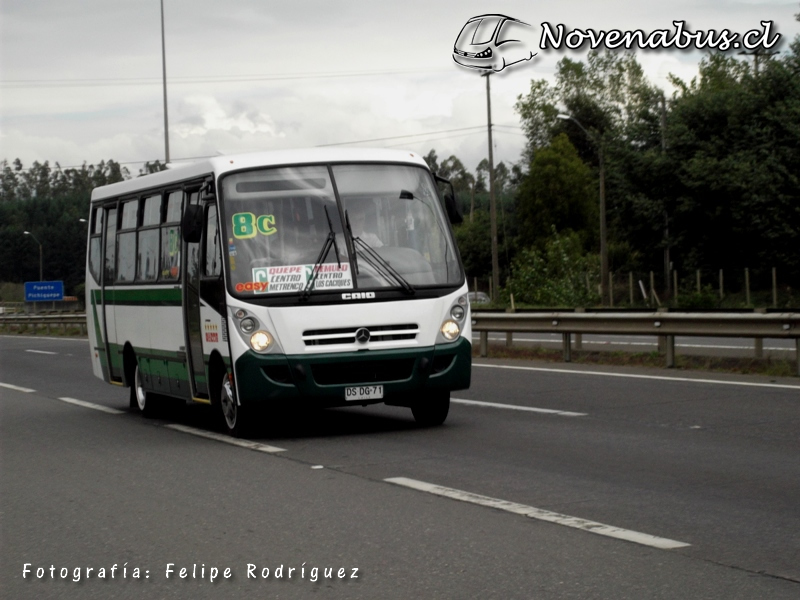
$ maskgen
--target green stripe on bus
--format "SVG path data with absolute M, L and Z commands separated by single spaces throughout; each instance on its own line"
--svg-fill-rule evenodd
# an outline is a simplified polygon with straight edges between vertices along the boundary
M 131 289 L 104 289 L 101 297 L 101 290 L 95 290 L 93 298 L 98 304 L 121 305 L 158 305 L 181 306 L 182 302 L 181 288 L 171 288 Z

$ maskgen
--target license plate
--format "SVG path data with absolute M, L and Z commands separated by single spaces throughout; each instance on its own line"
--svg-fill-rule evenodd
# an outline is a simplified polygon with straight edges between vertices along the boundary
M 383 399 L 383 385 L 373 385 L 371 386 L 365 386 L 349 387 L 345 388 L 345 400 L 350 401 L 362 400 Z

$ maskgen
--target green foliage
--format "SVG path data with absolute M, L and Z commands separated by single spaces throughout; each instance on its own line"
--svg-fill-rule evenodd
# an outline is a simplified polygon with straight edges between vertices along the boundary
M 688 294 L 682 293 L 678 295 L 677 308 L 685 310 L 704 310 L 719 309 L 721 305 L 719 294 L 712 287 L 707 285 L 702 287 L 699 292 L 696 290 Z
M 0 302 L 24 302 L 24 285 L 20 283 L 3 282 L 5 283 L 0 283 Z
M 468 218 L 454 229 L 457 245 L 467 274 L 471 277 L 484 277 L 491 274 L 491 242 L 489 218 L 488 212 L 476 212 L 472 221 Z
M 66 295 L 73 295 L 77 285 L 83 281 L 86 256 L 87 224 L 78 220 L 88 218 L 91 190 L 95 187 L 119 181 L 129 176 L 128 171 L 114 161 L 102 162 L 97 165 L 84 165 L 77 169 L 63 169 L 57 164 L 52 169 L 48 162 L 35 162 L 27 170 L 18 158 L 11 165 L 6 161 L 0 162 L 0 281 L 16 283 L 39 281 L 39 242 L 42 248 L 43 279 L 64 281 Z M 22 231 L 30 231 L 32 235 L 24 235 Z
M 516 303 L 552 307 L 568 307 L 589 306 L 597 303 L 600 299 L 590 282 L 599 281 L 599 258 L 595 255 L 584 255 L 579 237 L 573 232 L 559 234 L 553 229 L 552 235 L 544 245 L 544 250 L 527 248 L 519 252 L 512 266 L 512 277 L 508 286 L 508 292 L 513 293 Z
M 553 228 L 559 231 L 568 229 L 579 233 L 583 245 L 587 244 L 597 222 L 597 191 L 589 168 L 583 163 L 566 135 L 562 133 L 555 137 L 549 145 L 537 151 L 528 173 L 523 179 L 517 191 L 517 213 L 520 223 L 519 239 L 522 246 L 533 246 L 545 239 Z
M 544 186 L 534 174 L 536 157 L 550 150 L 558 134 L 566 133 L 581 159 L 594 169 L 593 180 L 598 181 L 599 154 L 603 148 L 609 248 L 628 246 L 627 251 L 611 258 L 612 271 L 629 267 L 662 272 L 667 248 L 673 267 L 682 272 L 699 268 L 741 269 L 746 266 L 777 267 L 787 283 L 796 287 L 800 282 L 800 173 L 800 38 L 778 57 L 761 56 L 756 59 L 715 53 L 700 61 L 699 76 L 688 83 L 672 77 L 676 92 L 670 100 L 646 80 L 634 54 L 590 53 L 584 63 L 567 58 L 560 60 L 553 85 L 543 80 L 533 81 L 528 95 L 519 97 L 515 106 L 529 140 L 526 151 L 530 172 L 520 188 L 520 220 L 525 223 L 522 244 L 536 244 L 529 221 L 536 216 L 558 223 L 533 201 L 535 185 Z M 585 225 L 568 225 L 588 240 L 595 239 L 595 222 L 590 217 Z M 556 119 L 558 113 L 566 113 L 579 122 Z M 542 237 L 541 223 L 534 237 Z

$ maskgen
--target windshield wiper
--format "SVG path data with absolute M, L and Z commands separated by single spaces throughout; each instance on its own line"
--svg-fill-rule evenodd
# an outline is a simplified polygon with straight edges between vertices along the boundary
M 329 233 L 317 259 L 313 266 L 311 276 L 303 292 L 301 299 L 306 301 L 310 295 L 313 286 L 318 274 L 319 268 L 324 262 L 332 246 L 336 254 L 337 264 L 341 269 L 341 263 L 340 256 L 336 239 L 336 235 L 333 229 L 331 220 L 327 210 L 327 206 L 323 206 L 329 227 Z
M 355 237 L 350 226 L 348 213 L 345 210 L 345 215 L 346 227 L 351 239 L 354 251 L 353 258 L 355 264 L 356 274 L 358 274 L 357 255 L 360 253 L 363 259 L 385 279 L 388 281 L 394 280 L 403 290 L 406 294 L 413 295 L 416 291 L 412 285 L 404 278 L 382 257 L 370 246 L 358 237 Z
M 345 209 L 345 227 L 351 241 L 355 240 L 350 223 L 348 211 Z M 355 248 L 355 244 L 353 242 L 353 255 L 352 257 L 356 275 L 360 274 L 358 265 L 357 252 Z

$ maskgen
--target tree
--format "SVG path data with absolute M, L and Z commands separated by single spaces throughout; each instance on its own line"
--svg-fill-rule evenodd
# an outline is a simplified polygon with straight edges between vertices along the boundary
M 562 133 L 555 137 L 551 144 L 537 152 L 527 175 L 523 179 L 517 191 L 517 213 L 520 224 L 519 238 L 523 246 L 542 246 L 553 230 L 570 230 L 578 233 L 581 244 L 585 247 L 597 237 L 589 235 L 594 232 L 597 212 L 596 205 L 596 189 L 591 171 L 583 162 L 566 135 Z
M 679 92 L 673 100 L 667 134 L 670 141 L 669 154 L 677 164 L 676 173 L 679 185 L 675 191 L 676 223 L 682 233 L 678 246 L 687 267 L 740 269 L 746 266 L 776 266 L 785 273 L 800 275 L 800 183 L 797 170 L 800 159 L 800 86 L 795 68 L 798 47 L 796 42 L 785 59 L 762 61 L 758 75 L 746 62 L 714 54 L 701 63 L 699 77 L 688 84 L 675 79 Z
M 86 225 L 78 220 L 88 216 L 91 190 L 95 187 L 119 181 L 129 176 L 129 172 L 114 161 L 100 162 L 97 166 L 84 164 L 81 168 L 64 170 L 57 163 L 54 169 L 47 163 L 35 162 L 26 170 L 18 158 L 10 166 L 6 160 L 0 163 L 2 175 L 0 202 L 0 281 L 17 283 L 39 280 L 39 254 L 33 238 L 23 235 L 23 231 L 31 231 L 42 244 L 45 279 L 64 280 L 67 295 L 73 294 L 84 278 L 87 233 Z

